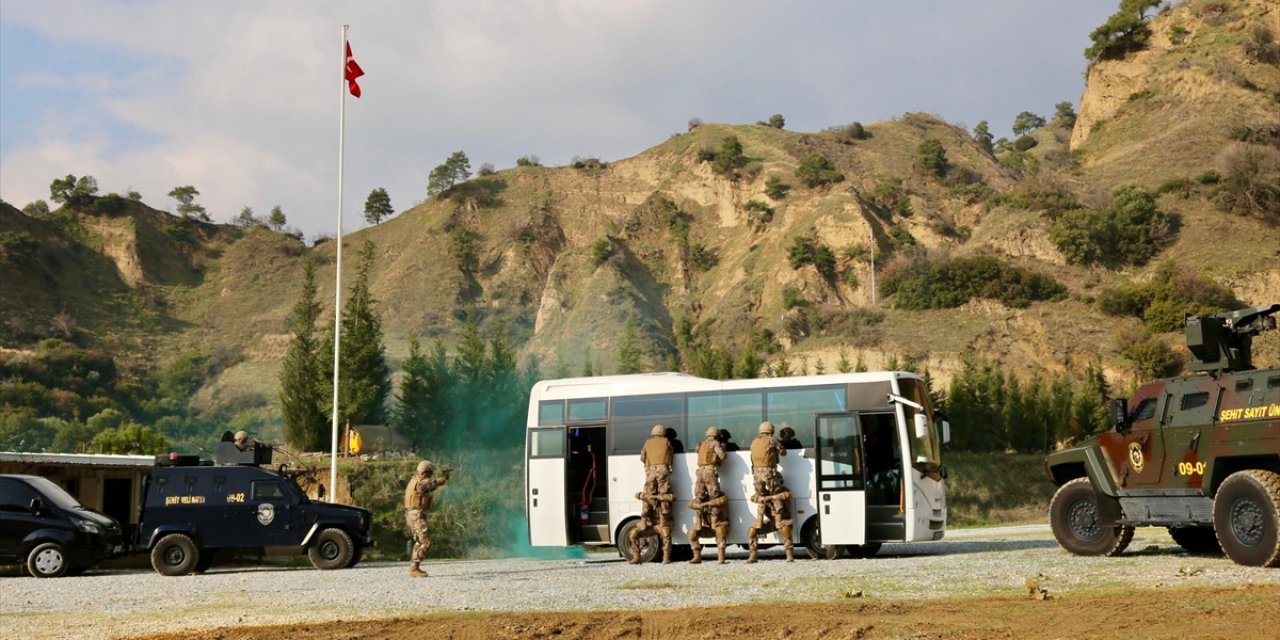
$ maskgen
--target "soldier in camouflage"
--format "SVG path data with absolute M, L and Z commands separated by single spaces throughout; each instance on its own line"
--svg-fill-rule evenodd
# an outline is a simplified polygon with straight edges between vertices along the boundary
M 408 573 L 414 577 L 425 577 L 429 575 L 419 567 L 424 558 L 431 543 L 428 537 L 426 515 L 433 503 L 433 493 L 447 483 L 452 469 L 444 469 L 440 478 L 433 478 L 435 469 L 433 463 L 423 460 L 417 466 L 416 472 L 406 486 L 404 503 L 406 512 L 406 520 L 413 537 L 414 545 L 411 554 L 411 565 Z
M 674 498 L 671 491 L 670 477 L 674 454 L 673 446 L 666 436 L 666 428 L 660 424 L 651 428 L 651 437 L 645 442 L 641 452 L 641 461 L 645 468 L 645 481 L 643 489 L 636 497 L 642 502 L 641 526 L 633 529 L 631 536 L 633 543 L 639 535 L 655 528 L 661 537 L 663 548 L 663 563 L 669 563 L 671 554 L 671 533 L 672 523 L 671 504 Z M 633 544 L 634 553 L 630 563 L 638 563 L 640 554 L 638 546 Z
M 789 504 L 791 497 L 790 491 L 784 486 L 782 478 L 778 470 L 779 458 L 787 453 L 781 442 L 773 434 L 773 425 L 766 420 L 760 424 L 758 436 L 753 441 L 750 447 L 755 493 L 750 499 L 758 505 L 757 516 L 748 532 L 750 551 L 748 563 L 754 563 L 757 559 L 757 539 L 759 535 L 776 531 L 781 532 L 788 562 L 793 561 L 792 521 Z
M 696 564 L 701 563 L 701 546 L 698 538 L 713 534 L 717 542 L 719 563 L 724 564 L 728 522 L 727 499 L 722 492 L 718 476 L 720 467 L 726 457 L 725 449 L 719 438 L 719 430 L 715 426 L 707 429 L 705 440 L 697 447 L 698 465 L 693 496 L 688 506 L 695 511 L 695 521 L 689 535 L 693 556 L 689 563 Z

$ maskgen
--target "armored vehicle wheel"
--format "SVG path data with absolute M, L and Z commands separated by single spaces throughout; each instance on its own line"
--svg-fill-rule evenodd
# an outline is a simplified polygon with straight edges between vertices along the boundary
M 346 568 L 352 567 L 359 563 L 362 559 L 364 549 L 362 546 L 356 545 L 353 550 L 351 558 L 346 566 Z
M 810 558 L 831 560 L 839 558 L 845 551 L 844 545 L 826 545 L 822 544 L 819 517 L 814 516 L 808 519 L 802 527 L 801 532 L 801 542 Z
M 354 544 L 350 537 L 345 531 L 335 528 L 328 528 L 321 531 L 315 542 L 308 551 L 309 559 L 315 567 L 322 570 L 340 569 L 348 566 L 354 554 Z
M 1280 521 L 1277 516 L 1280 511 L 1280 474 L 1263 470 L 1248 470 L 1232 474 L 1219 487 L 1213 506 L 1215 530 L 1225 554 L 1236 563 L 1243 565 L 1269 567 L 1280 566 Z
M 873 557 L 882 548 L 882 543 L 874 542 L 876 543 L 868 543 L 860 545 L 845 545 L 847 553 L 850 557 L 862 559 Z
M 200 553 L 192 539 L 184 534 L 167 534 L 160 539 L 152 550 L 150 556 L 153 568 L 162 575 L 169 576 L 177 576 L 190 574 L 194 572 L 200 561 Z
M 1168 527 L 1169 534 L 1177 544 L 1189 553 L 1199 555 L 1222 555 L 1222 548 L 1212 527 Z
M 1084 556 L 1116 556 L 1127 547 L 1133 536 L 1133 527 L 1120 525 L 1107 527 L 1100 524 L 1097 497 L 1088 478 L 1082 477 L 1067 482 L 1055 493 L 1050 506 L 1051 527 L 1055 537 L 1061 546 L 1072 554 Z
M 209 570 L 213 564 L 215 558 L 213 553 L 207 551 L 200 554 L 199 559 L 194 568 L 194 573 L 203 573 Z
M 67 573 L 69 568 L 68 560 L 62 546 L 56 543 L 48 542 L 34 547 L 28 555 L 26 565 L 28 572 L 35 577 L 44 578 L 59 577 Z
M 659 535 L 654 531 L 640 535 L 636 540 L 634 545 L 639 549 L 641 562 L 646 563 L 654 561 L 660 555 L 661 543 Z M 620 555 L 629 562 L 633 556 L 632 544 L 629 533 L 640 526 L 640 520 L 636 519 L 628 522 L 620 529 L 618 537 L 618 548 Z

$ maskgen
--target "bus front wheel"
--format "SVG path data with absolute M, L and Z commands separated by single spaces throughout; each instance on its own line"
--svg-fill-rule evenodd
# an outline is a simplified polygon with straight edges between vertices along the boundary
M 636 537 L 633 544 L 631 536 L 632 532 L 641 526 L 641 520 L 635 519 L 625 523 L 619 531 L 617 545 L 620 555 L 629 562 L 634 556 L 634 549 L 638 549 L 641 563 L 653 562 L 658 556 L 661 546 L 660 539 L 657 533 L 652 530 L 642 533 Z

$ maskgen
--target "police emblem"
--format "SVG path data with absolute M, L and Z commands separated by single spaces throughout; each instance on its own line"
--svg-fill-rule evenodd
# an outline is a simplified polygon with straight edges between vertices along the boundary
M 265 526 L 270 524 L 273 522 L 275 514 L 273 505 L 269 503 L 259 504 L 257 511 L 257 519 L 260 524 Z
M 1145 462 L 1142 445 L 1138 442 L 1132 442 L 1129 446 L 1129 461 L 1131 466 L 1135 472 L 1141 472 Z

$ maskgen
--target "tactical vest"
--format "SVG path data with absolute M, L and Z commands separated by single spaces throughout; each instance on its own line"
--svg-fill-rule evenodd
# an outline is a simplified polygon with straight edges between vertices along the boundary
M 703 441 L 699 446 L 697 453 L 699 466 L 713 465 L 718 467 L 723 460 L 723 456 L 716 457 L 716 443 L 712 441 Z
M 766 435 L 759 435 L 753 441 L 750 448 L 752 467 L 767 467 L 772 468 L 777 466 L 779 459 L 777 448 L 773 446 L 774 437 Z
M 644 443 L 645 461 L 646 466 L 653 466 L 660 465 L 671 466 L 673 461 L 673 449 L 668 439 L 661 436 L 655 436 L 650 438 Z
M 419 493 L 415 490 L 419 482 L 427 482 L 434 484 L 434 481 L 429 479 L 420 479 L 415 475 L 406 486 L 404 506 L 406 510 L 419 509 L 424 511 L 429 510 L 432 504 L 432 498 L 434 489 L 433 485 L 427 492 Z

